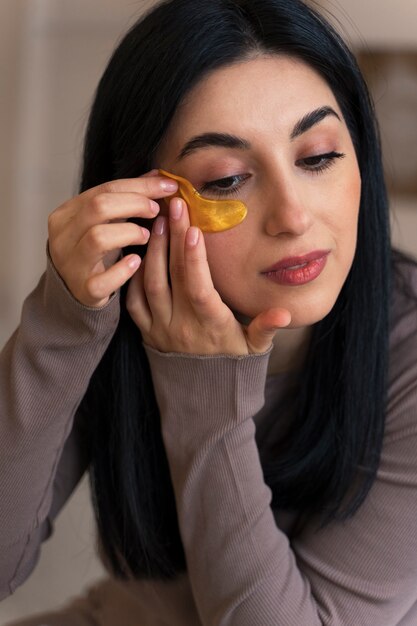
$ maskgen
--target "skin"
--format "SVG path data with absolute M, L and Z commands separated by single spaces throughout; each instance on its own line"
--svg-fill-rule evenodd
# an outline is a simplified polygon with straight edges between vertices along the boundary
M 177 190 L 177 184 L 163 177 L 155 177 L 155 172 L 151 172 L 139 178 L 112 181 L 90 189 L 65 202 L 48 216 L 48 245 L 50 255 L 55 267 L 71 293 L 82 305 L 94 308 L 100 308 L 106 305 L 110 296 L 132 277 L 140 265 L 141 259 L 136 255 L 129 255 L 119 260 L 122 247 L 129 245 L 142 245 L 148 241 L 150 234 L 148 229 L 126 221 L 129 217 L 154 218 L 159 212 L 159 204 L 154 200 L 169 196 Z
M 275 347 L 271 359 L 272 370 L 290 369 L 302 360 L 313 325 L 330 312 L 348 275 L 355 254 L 361 185 L 359 169 L 353 145 L 337 101 L 327 83 L 310 67 L 298 60 L 282 56 L 259 56 L 215 71 L 197 85 L 178 109 L 156 157 L 156 166 L 185 177 L 205 196 L 217 198 L 211 182 L 233 176 L 241 176 L 228 182 L 229 187 L 239 187 L 238 193 L 221 197 L 237 198 L 245 202 L 249 210 L 245 221 L 228 231 L 209 234 L 190 227 L 186 207 L 182 201 L 172 200 L 168 218 L 158 217 L 150 240 L 146 260 L 129 287 L 128 309 L 148 344 L 162 351 L 207 353 L 226 352 L 237 354 L 266 350 L 273 339 Z M 280 285 L 265 277 L 265 270 L 284 258 L 306 254 L 315 250 L 330 250 L 324 271 L 312 282 L 297 286 Z M 198 148 L 179 160 L 178 155 L 190 139 L 207 132 L 226 133 L 238 136 L 250 144 L 247 149 L 213 146 Z M 290 136 L 296 124 L 307 114 L 322 107 L 330 107 L 338 116 L 330 114 L 294 139 Z M 343 158 L 319 158 L 331 152 L 343 154 Z M 168 266 L 171 276 L 171 286 L 167 282 Z M 321 173 L 316 166 L 329 165 Z

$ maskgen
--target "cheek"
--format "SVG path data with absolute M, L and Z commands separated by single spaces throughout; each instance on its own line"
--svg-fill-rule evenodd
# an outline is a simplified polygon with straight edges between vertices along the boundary
M 337 186 L 332 193 L 331 196 L 335 201 L 329 203 L 329 209 L 326 220 L 329 226 L 335 234 L 339 236 L 339 241 L 350 243 L 356 240 L 356 235 L 361 195 L 361 180 L 358 169 L 354 168 L 350 175 L 345 177 Z
M 210 234 L 212 233 L 203 233 L 207 255 L 208 262 L 213 279 L 224 264 L 228 264 L 232 260 L 228 257 L 228 253 L 230 250 L 231 238 L 224 233 Z
M 361 200 L 361 180 L 358 173 L 358 176 L 353 176 L 349 182 L 341 192 L 341 198 L 345 198 L 342 202 L 340 214 L 341 216 L 340 227 L 348 232 L 350 232 L 356 237 L 360 204 Z
M 360 203 L 361 193 L 361 178 L 359 168 L 357 164 L 353 168 L 342 187 L 341 192 L 349 205 L 355 207 L 357 211 Z
M 204 237 L 208 262 L 213 280 L 214 285 L 218 287 L 226 282 L 231 280 L 236 272 L 236 268 L 241 267 L 244 262 L 245 255 L 245 251 L 241 236 L 237 231 L 241 229 L 239 227 L 219 233 L 204 233 Z

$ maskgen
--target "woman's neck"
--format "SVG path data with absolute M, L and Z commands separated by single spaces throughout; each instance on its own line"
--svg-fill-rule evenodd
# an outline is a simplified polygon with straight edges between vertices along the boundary
M 312 327 L 309 326 L 291 329 L 278 329 L 275 335 L 273 343 L 273 349 L 270 356 L 268 367 L 268 375 L 282 373 L 300 369 L 302 366 L 306 357 L 312 333 Z
M 286 328 L 278 329 L 274 337 L 273 344 L 273 349 L 270 355 L 267 374 L 270 375 L 283 373 L 301 369 L 307 354 L 313 330 L 313 326 L 306 326 L 297 328 Z M 241 324 L 248 325 L 252 320 L 235 310 L 234 314 L 236 318 Z

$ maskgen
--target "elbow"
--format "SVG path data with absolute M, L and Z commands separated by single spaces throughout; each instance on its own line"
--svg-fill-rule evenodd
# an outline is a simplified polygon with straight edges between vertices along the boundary
M 30 576 L 39 561 L 42 541 L 50 535 L 50 528 L 45 533 L 45 524 L 34 530 L 31 535 L 9 545 L 0 545 L 0 601 L 1 601 L 13 594 Z

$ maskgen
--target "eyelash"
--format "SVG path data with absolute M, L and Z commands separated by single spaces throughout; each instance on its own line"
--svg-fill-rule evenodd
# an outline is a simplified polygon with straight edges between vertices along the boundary
M 220 179 L 206 183 L 200 188 L 199 193 L 203 194 L 204 192 L 208 191 L 213 194 L 219 196 L 224 196 L 238 193 L 244 182 L 251 176 L 247 175 L 234 175 L 221 179 Z M 223 189 L 219 188 L 217 189 L 215 188 L 216 184 L 235 180 L 239 180 L 240 184 L 236 185 L 235 187 Z
M 336 159 L 340 159 L 345 157 L 345 154 L 333 151 L 331 152 L 306 158 L 300 160 L 295 163 L 298 164 L 303 162 L 319 160 L 320 161 L 324 160 L 325 162 L 323 164 L 314 166 L 314 165 L 310 163 L 311 167 L 307 167 L 308 170 L 314 173 L 318 174 L 328 169 L 334 165 Z
M 218 196 L 224 196 L 238 193 L 243 184 L 251 176 L 246 174 L 244 175 L 235 175 L 205 183 L 199 190 L 199 193 L 209 192 Z M 306 158 L 296 161 L 296 165 L 303 163 L 307 165 L 306 170 L 315 174 L 319 174 L 332 167 L 337 159 L 345 158 L 345 154 L 333 151 L 331 152 Z M 236 180 L 240 182 L 236 186 L 224 189 L 215 187 L 219 183 L 224 183 L 228 181 L 232 182 Z M 311 163 L 311 161 L 318 161 L 318 164 Z M 324 163 L 319 163 L 324 160 Z

